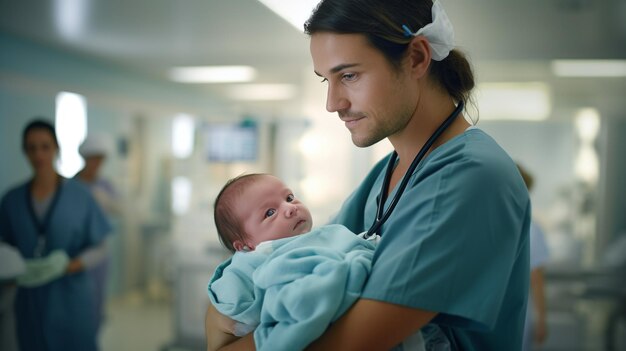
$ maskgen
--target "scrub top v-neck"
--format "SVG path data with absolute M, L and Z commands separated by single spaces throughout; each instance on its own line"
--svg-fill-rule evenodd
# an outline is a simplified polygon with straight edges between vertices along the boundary
M 33 255 L 35 257 L 42 257 L 46 246 L 46 232 L 61 193 L 63 180 L 59 176 L 54 191 L 43 199 L 39 200 L 32 194 L 32 180 L 27 187 L 27 199 L 29 206 L 31 217 L 37 228 L 38 233 L 37 242 Z

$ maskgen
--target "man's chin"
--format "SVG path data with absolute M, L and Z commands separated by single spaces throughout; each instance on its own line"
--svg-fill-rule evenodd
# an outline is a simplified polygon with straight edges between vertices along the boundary
M 366 148 L 371 146 L 383 139 L 375 140 L 377 139 L 365 139 L 359 138 L 357 137 L 353 134 L 351 139 L 354 145 L 360 148 Z

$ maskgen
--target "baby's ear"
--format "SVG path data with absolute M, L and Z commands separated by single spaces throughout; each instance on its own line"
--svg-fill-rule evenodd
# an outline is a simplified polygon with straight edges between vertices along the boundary
M 235 240 L 233 243 L 233 247 L 234 247 L 236 251 L 250 251 L 254 249 L 253 247 L 248 247 L 243 241 L 239 240 Z
M 242 241 L 238 240 L 236 240 L 233 242 L 233 246 L 236 251 L 242 251 L 245 245 Z

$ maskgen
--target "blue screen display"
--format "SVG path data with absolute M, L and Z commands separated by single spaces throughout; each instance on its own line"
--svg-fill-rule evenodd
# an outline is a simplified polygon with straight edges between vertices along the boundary
M 215 124 L 209 124 L 206 128 L 206 151 L 207 159 L 212 162 L 253 162 L 257 160 L 258 154 L 258 129 L 255 123 L 217 123 Z

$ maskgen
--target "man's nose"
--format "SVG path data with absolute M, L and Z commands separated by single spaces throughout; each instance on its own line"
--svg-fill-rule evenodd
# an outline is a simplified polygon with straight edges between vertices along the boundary
M 338 111 L 345 110 L 349 108 L 349 104 L 347 99 L 341 94 L 341 89 L 333 87 L 329 84 L 327 94 L 327 100 L 326 107 L 327 111 L 333 113 Z

